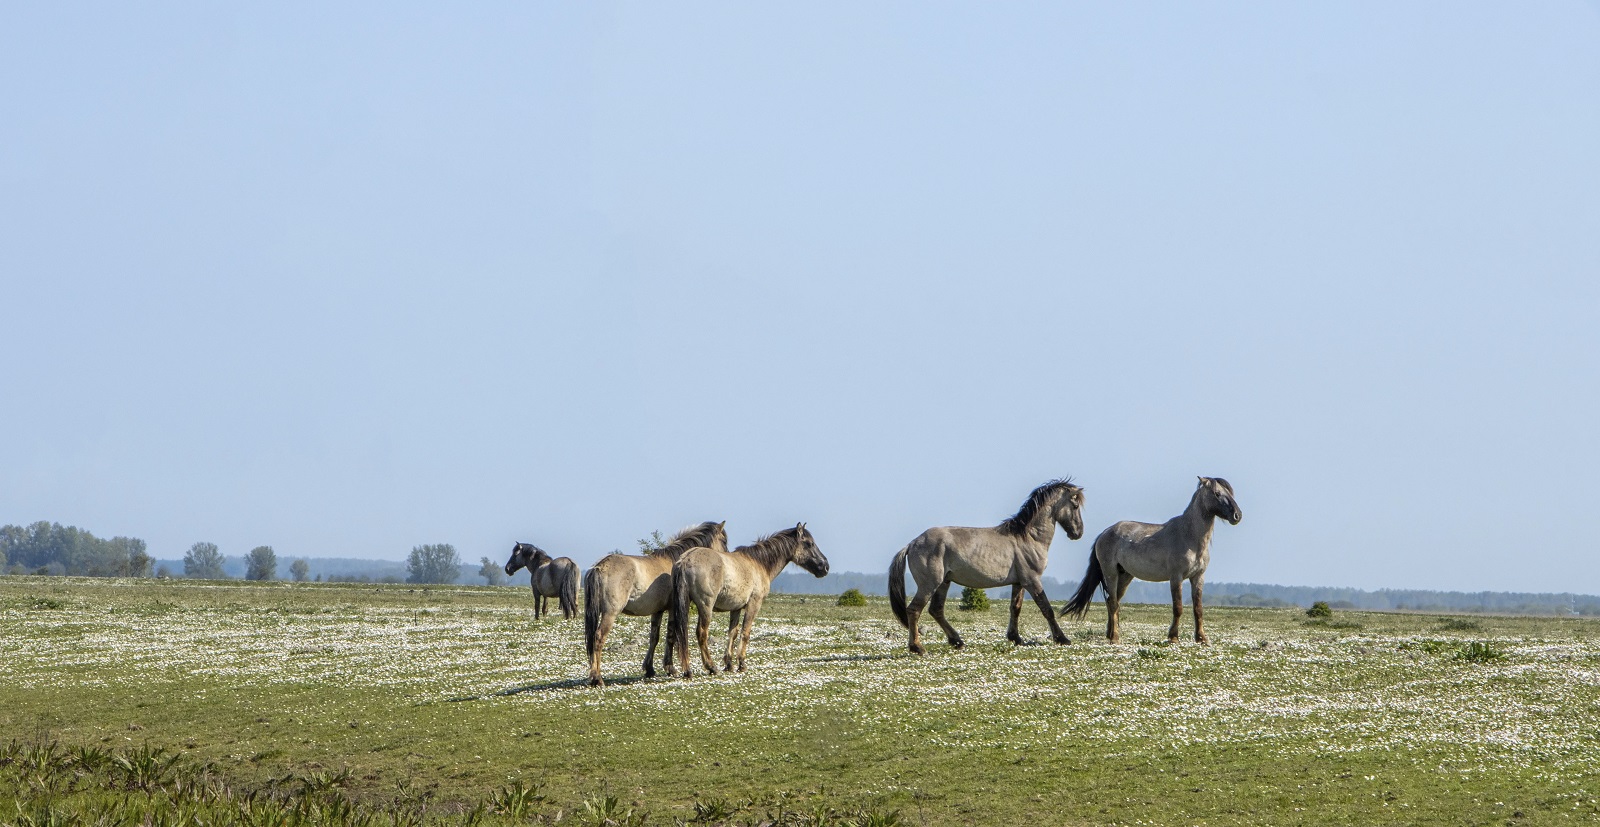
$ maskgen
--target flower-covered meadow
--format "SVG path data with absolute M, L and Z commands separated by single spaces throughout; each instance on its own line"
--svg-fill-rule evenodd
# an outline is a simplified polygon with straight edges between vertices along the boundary
M 1025 811 L 1070 814 L 1078 821 L 1344 823 L 1398 811 L 1397 820 L 1428 821 L 1467 811 L 1485 820 L 1594 818 L 1600 750 L 1600 623 L 1585 620 L 1342 613 L 1330 623 L 1282 609 L 1208 609 L 1212 645 L 1164 644 L 1167 607 L 1130 607 L 1121 645 L 1108 644 L 1101 627 L 1074 623 L 1070 647 L 1050 645 L 1034 606 L 1025 606 L 1022 628 L 1042 643 L 1017 647 L 1003 642 L 1005 611 L 949 612 L 969 645 L 952 651 L 928 622 L 929 655 L 915 658 L 881 600 L 856 609 L 819 597 L 774 596 L 756 624 L 746 673 L 705 676 L 693 654 L 694 678 L 640 678 L 649 621 L 620 618 L 605 655 L 606 689 L 586 687 L 582 621 L 534 620 L 526 591 L 498 589 L 172 583 L 0 578 L 0 719 L 10 731 L 87 742 L 159 742 L 232 764 L 246 778 L 301 765 L 351 767 L 373 792 L 421 779 L 443 797 L 507 778 L 537 775 L 558 790 L 618 789 L 665 814 L 692 796 L 813 796 L 896 807 L 930 821 L 1000 822 Z M 716 659 L 727 625 L 720 616 L 712 626 Z

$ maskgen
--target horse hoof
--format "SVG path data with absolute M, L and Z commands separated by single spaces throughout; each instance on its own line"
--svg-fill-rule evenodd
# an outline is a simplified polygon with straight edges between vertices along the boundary
M 948 640 L 950 646 L 955 649 L 962 649 L 964 646 L 964 641 L 959 638 Z
M 925 649 L 920 645 L 910 645 L 909 650 L 912 654 L 921 656 L 925 654 Z
M 1209 638 L 1205 636 L 1196 636 L 1196 642 L 1201 645 L 1209 645 Z
M 599 678 L 590 678 L 588 685 L 592 687 L 604 688 L 605 684 L 603 680 Z
M 1054 642 L 1058 645 L 1070 645 L 1071 641 L 1069 637 L 1061 636 L 1063 637 L 1054 638 Z
M 1014 645 L 1022 645 L 1024 642 L 1020 635 L 1007 635 L 1006 639 Z

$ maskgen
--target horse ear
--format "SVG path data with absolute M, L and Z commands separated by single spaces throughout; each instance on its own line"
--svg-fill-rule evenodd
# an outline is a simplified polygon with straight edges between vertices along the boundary
M 1198 484 L 1203 486 L 1207 479 L 1202 476 L 1197 476 Z

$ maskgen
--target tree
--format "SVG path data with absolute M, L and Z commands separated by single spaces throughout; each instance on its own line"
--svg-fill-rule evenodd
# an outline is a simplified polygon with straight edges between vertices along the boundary
M 227 579 L 223 569 L 225 559 L 215 544 L 207 542 L 196 542 L 184 556 L 184 577 L 195 579 Z
M 990 607 L 988 596 L 985 590 L 971 587 L 964 587 L 960 598 L 959 609 L 971 611 L 987 611 Z
M 488 585 L 495 586 L 501 585 L 506 582 L 506 578 L 503 568 L 486 556 L 481 558 L 482 565 L 480 569 L 479 573 L 486 581 Z
M 309 578 L 309 567 L 308 562 L 304 559 L 296 559 L 290 566 L 290 570 L 291 576 L 295 582 L 306 582 Z
M 408 557 L 407 566 L 408 574 L 406 582 L 420 584 L 440 584 L 456 582 L 460 576 L 461 558 L 451 543 L 415 546 Z
M 668 539 L 664 536 L 660 530 L 653 530 L 651 536 L 647 538 L 642 538 L 637 541 L 641 553 L 645 554 L 649 554 L 666 547 L 669 543 Z
M 246 579 L 254 581 L 276 580 L 276 567 L 277 563 L 274 550 L 269 546 L 260 546 L 251 550 L 246 559 L 247 566 Z

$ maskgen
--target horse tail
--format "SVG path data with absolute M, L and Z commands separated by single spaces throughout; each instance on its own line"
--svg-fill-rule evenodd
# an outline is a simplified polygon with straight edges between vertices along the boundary
M 903 548 L 893 557 L 888 573 L 888 595 L 891 608 L 895 616 L 900 623 L 908 628 L 910 623 L 907 608 L 906 592 L 904 579 L 909 546 Z
M 667 656 L 671 657 L 675 653 L 680 653 L 685 660 L 688 655 L 689 640 L 688 629 L 688 614 L 690 602 L 690 589 L 689 578 L 685 575 L 681 561 L 673 565 L 671 592 L 669 599 L 669 611 L 667 637 Z
M 1091 550 L 1087 571 L 1077 591 L 1058 613 L 1058 615 L 1081 619 L 1086 613 L 1096 591 L 1104 582 L 1103 572 L 1097 555 Z
M 571 618 L 577 614 L 577 595 L 579 575 L 577 565 L 570 562 L 563 574 L 559 598 L 560 608 L 565 618 Z
M 584 628 L 586 651 L 592 663 L 595 652 L 601 618 L 601 608 L 596 579 L 597 569 L 593 567 L 583 574 L 584 604 Z

